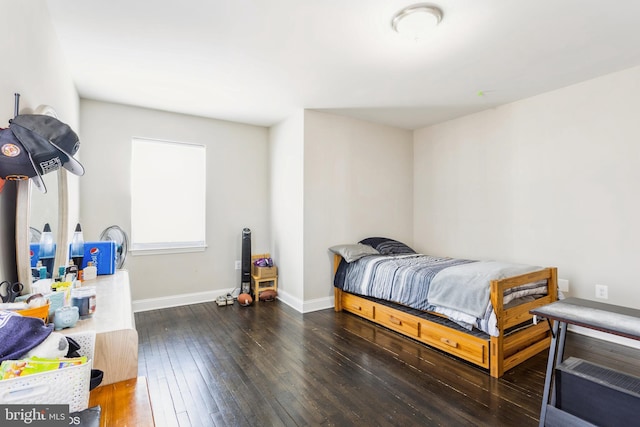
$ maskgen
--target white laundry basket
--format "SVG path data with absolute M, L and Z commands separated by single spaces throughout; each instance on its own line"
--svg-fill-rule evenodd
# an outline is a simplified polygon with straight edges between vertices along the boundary
M 82 333 L 68 334 L 67 336 L 74 339 L 81 347 L 78 353 L 88 358 L 88 363 L 64 368 L 58 370 L 29 375 L 12 379 L 0 380 L 0 404 L 68 404 L 70 412 L 82 411 L 88 407 L 92 364 L 95 342 L 95 332 L 80 332 Z

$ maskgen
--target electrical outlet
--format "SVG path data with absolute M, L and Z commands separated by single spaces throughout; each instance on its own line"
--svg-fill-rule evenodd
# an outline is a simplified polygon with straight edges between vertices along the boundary
M 569 280 L 565 279 L 558 279 L 557 281 L 559 290 L 563 292 L 569 292 Z
M 608 299 L 608 287 L 609 286 L 596 284 L 595 287 L 595 294 L 596 298 L 604 299 Z
M 235 263 L 235 270 L 240 270 L 241 268 L 241 262 L 240 260 L 236 260 Z

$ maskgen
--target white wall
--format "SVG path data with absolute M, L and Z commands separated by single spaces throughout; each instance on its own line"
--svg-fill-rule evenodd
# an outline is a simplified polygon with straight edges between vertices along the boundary
M 640 199 L 637 192 L 640 179 L 640 83 L 640 68 L 633 68 L 477 114 L 415 131 L 414 186 L 414 237 L 416 248 L 423 252 L 478 259 L 498 258 L 506 260 L 559 267 L 559 278 L 570 279 L 570 295 L 595 300 L 594 284 L 609 285 L 609 303 L 640 308 L 637 261 L 640 257 Z
M 0 27 L 0 51 L 3 57 L 3 63 L 0 69 L 0 127 L 8 127 L 8 120 L 14 116 L 14 93 L 21 93 L 20 104 L 22 113 L 30 113 L 42 103 L 54 107 L 60 120 L 68 124 L 78 133 L 78 117 L 79 103 L 78 96 L 63 58 L 44 0 L 20 1 L 0 0 L 0 9 L 3 18 Z M 15 183 L 8 183 L 0 196 L 0 279 L 15 280 Z M 77 217 L 77 209 L 72 204 L 71 217 Z M 77 193 L 72 196 L 72 202 L 77 198 Z
M 411 245 L 413 241 L 413 166 L 412 159 L 413 145 L 412 132 L 337 115 L 307 110 L 304 117 L 304 299 L 309 309 L 315 309 L 314 300 L 319 306 L 333 296 L 332 272 L 333 258 L 328 249 L 331 245 L 354 243 L 366 237 L 383 236 L 397 239 Z
M 303 193 L 304 141 L 304 112 L 300 110 L 286 120 L 270 128 L 270 151 L 269 156 L 270 166 L 271 218 L 272 241 L 271 246 L 271 254 L 278 267 L 278 297 L 301 312 L 304 296 L 304 272 L 303 265 L 304 255 L 303 240 L 304 236 L 303 227 L 304 220 L 303 203 L 304 197 Z
M 78 131 L 78 96 L 60 48 L 56 34 L 52 25 L 45 1 L 37 0 L 22 2 L 0 0 L 0 7 L 4 21 L 0 28 L 0 46 L 5 60 L 0 68 L 0 127 L 8 127 L 8 119 L 13 117 L 14 93 L 21 93 L 20 104 L 21 112 L 30 113 L 39 105 L 44 104 L 52 106 L 57 112 L 59 119 Z
M 164 255 L 128 256 L 125 268 L 129 270 L 132 286 L 132 298 L 136 301 L 186 294 L 196 294 L 196 298 L 209 299 L 215 294 L 223 294 L 240 285 L 240 273 L 234 267 L 235 260 L 240 260 L 242 228 L 247 227 L 252 230 L 252 252 L 269 251 L 270 225 L 268 171 L 268 128 L 87 100 L 81 100 L 81 118 L 84 142 L 83 161 L 86 171 L 81 183 L 81 217 L 85 240 L 97 240 L 102 230 L 115 223 L 130 233 L 130 170 L 131 140 L 133 136 L 202 144 L 207 146 L 207 190 L 206 239 L 208 247 L 204 252 Z M 189 177 L 176 176 L 185 185 L 189 185 Z M 172 194 L 167 194 L 166 203 L 173 203 Z M 170 300 L 155 305 L 172 304 Z M 166 173 L 172 173 L 169 164 Z

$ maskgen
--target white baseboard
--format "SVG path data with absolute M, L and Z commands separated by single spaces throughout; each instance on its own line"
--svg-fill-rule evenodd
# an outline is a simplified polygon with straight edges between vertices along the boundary
M 296 297 L 294 297 L 284 291 L 278 290 L 278 299 L 302 314 L 334 307 L 334 297 L 329 297 L 316 299 L 307 301 L 303 301 Z
M 303 301 L 279 289 L 278 288 L 277 295 L 277 299 L 291 307 L 298 312 L 303 313 Z
M 226 295 L 234 290 L 234 287 L 227 290 L 221 290 L 201 292 L 197 293 L 181 294 L 170 296 L 138 300 L 132 301 L 132 307 L 134 312 L 140 312 L 158 309 L 167 308 L 213 301 L 215 301 L 218 296 Z
M 206 302 L 215 301 L 218 296 L 233 292 L 235 288 L 231 288 L 226 290 L 220 290 L 176 295 L 132 301 L 132 307 L 134 312 L 140 312 Z M 334 297 L 321 298 L 308 301 L 303 301 L 285 292 L 279 290 L 277 298 L 297 311 L 301 313 L 306 313 L 334 307 Z
M 303 313 L 307 313 L 327 309 L 334 307 L 334 297 L 332 296 L 330 297 L 320 298 L 307 301 L 304 302 Z

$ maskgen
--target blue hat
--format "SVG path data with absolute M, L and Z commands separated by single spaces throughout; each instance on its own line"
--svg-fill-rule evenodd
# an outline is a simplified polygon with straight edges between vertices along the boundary
M 38 318 L 23 316 L 14 312 L 0 310 L 0 361 L 18 359 L 45 340 L 50 335 L 53 330 L 54 324 L 44 324 L 43 320 Z

